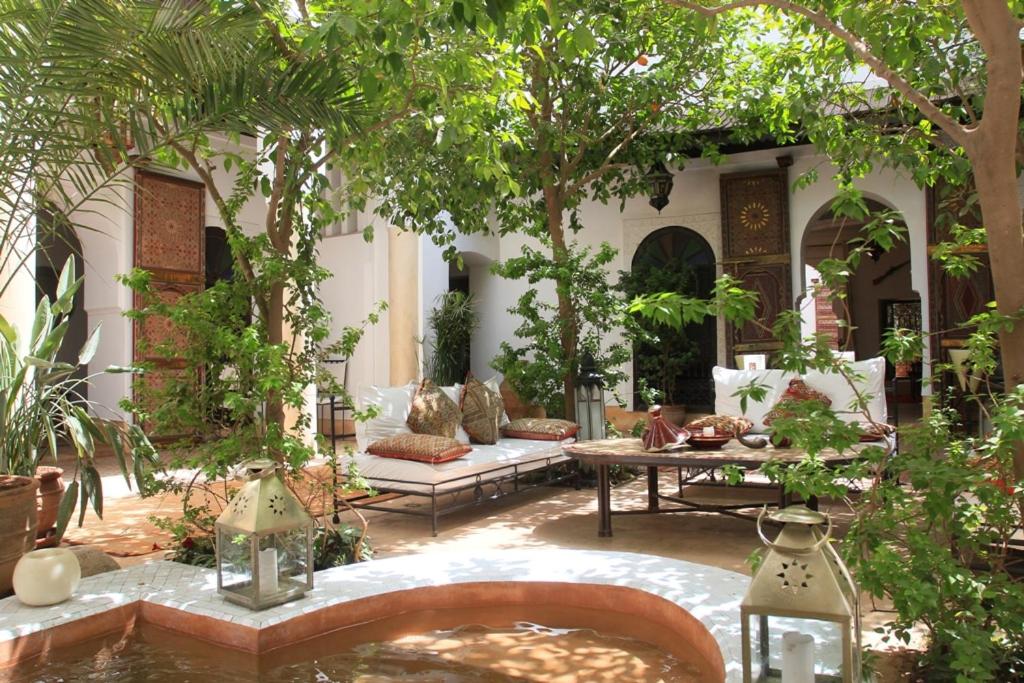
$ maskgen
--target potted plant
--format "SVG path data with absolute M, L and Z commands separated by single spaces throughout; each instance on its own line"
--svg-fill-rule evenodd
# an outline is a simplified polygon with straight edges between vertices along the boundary
M 470 349 L 472 336 L 478 326 L 478 317 L 473 296 L 454 289 L 438 297 L 437 305 L 430 313 L 428 323 L 433 333 L 432 352 L 426 364 L 424 375 L 440 386 L 446 386 L 464 382 L 470 367 Z
M 79 525 L 83 520 L 87 500 L 98 516 L 102 516 L 102 480 L 94 464 L 97 444 L 110 445 L 127 480 L 130 466 L 140 486 L 144 478 L 146 462 L 156 462 L 155 453 L 143 432 L 136 426 L 96 418 L 95 407 L 83 398 L 85 379 L 74 376 L 78 368 L 91 362 L 100 340 L 98 327 L 88 338 L 74 363 L 58 361 L 75 295 L 82 283 L 75 277 L 74 260 L 69 258 L 61 272 L 55 300 L 41 299 L 28 337 L 23 340 L 18 331 L 0 316 L 0 595 L 11 590 L 11 573 L 23 553 L 35 546 L 37 529 L 37 472 L 46 453 L 56 462 L 59 442 L 68 442 L 77 456 L 74 477 L 57 504 L 53 541 L 58 543 L 75 509 L 79 506 Z M 110 372 L 125 371 L 111 367 Z

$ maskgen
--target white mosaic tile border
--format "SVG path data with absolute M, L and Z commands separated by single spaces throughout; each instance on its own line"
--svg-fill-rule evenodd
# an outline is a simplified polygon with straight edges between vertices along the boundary
M 739 606 L 750 580 L 745 575 L 709 566 L 643 554 L 567 549 L 542 549 L 534 550 L 499 550 L 470 553 L 449 552 L 402 556 L 316 572 L 313 590 L 303 599 L 258 612 L 228 603 L 217 594 L 215 571 L 166 561 L 157 561 L 83 579 L 71 600 L 51 607 L 25 607 L 14 596 L 0 601 L 0 643 L 141 600 L 259 629 L 344 602 L 412 588 L 487 581 L 556 582 L 622 586 L 641 590 L 678 604 L 703 623 L 717 641 L 725 661 L 727 682 L 738 681 L 742 678 Z

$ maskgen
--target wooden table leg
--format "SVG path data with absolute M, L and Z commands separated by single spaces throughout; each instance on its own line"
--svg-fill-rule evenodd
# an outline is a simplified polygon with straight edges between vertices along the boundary
M 659 509 L 658 486 L 659 488 L 658 473 L 658 467 L 654 466 L 647 467 L 647 477 L 648 511 L 652 513 L 657 513 Z
M 596 466 L 597 472 L 597 484 L 599 527 L 598 533 L 599 537 L 612 537 L 610 499 L 610 487 L 609 466 L 605 464 L 601 464 Z

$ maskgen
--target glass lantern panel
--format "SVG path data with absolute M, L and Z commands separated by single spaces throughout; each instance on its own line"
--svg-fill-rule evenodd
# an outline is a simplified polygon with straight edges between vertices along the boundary
M 749 624 L 752 671 L 752 681 L 763 681 L 767 683 L 778 683 L 784 680 L 796 683 L 838 683 L 842 681 L 843 645 L 843 627 L 839 623 L 816 620 L 785 617 L 751 615 Z M 783 678 L 784 671 L 790 674 Z
M 278 567 L 281 580 L 287 582 L 293 582 L 304 585 L 307 579 L 308 553 L 306 529 L 302 528 L 280 533 L 275 535 L 278 551 Z
M 605 439 L 605 414 L 604 405 L 600 396 L 600 390 L 598 389 L 599 396 L 589 404 L 590 413 L 589 422 L 591 426 L 590 431 L 590 439 Z
M 237 533 L 223 529 L 218 529 L 217 545 L 219 552 L 219 566 L 222 588 L 232 590 L 238 590 L 251 586 L 253 579 L 251 544 L 252 537 L 243 533 Z

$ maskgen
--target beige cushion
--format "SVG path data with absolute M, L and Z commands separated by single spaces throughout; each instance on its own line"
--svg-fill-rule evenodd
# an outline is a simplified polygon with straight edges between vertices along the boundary
M 500 394 L 490 389 L 471 375 L 467 380 L 462 392 L 461 408 L 463 415 L 462 425 L 469 435 L 472 442 L 486 444 L 495 444 L 500 437 L 500 430 L 501 418 L 504 413 L 504 406 Z
M 459 458 L 470 452 L 472 448 L 453 439 L 434 435 L 416 434 L 402 434 L 374 442 L 367 449 L 368 453 L 382 457 L 410 460 L 434 464 L 446 462 Z
M 579 426 L 571 421 L 559 419 L 533 418 L 521 418 L 511 421 L 501 429 L 503 436 L 510 438 L 545 440 L 562 440 L 572 437 L 578 432 Z
M 424 379 L 413 398 L 407 423 L 412 431 L 417 434 L 425 434 L 455 438 L 463 416 L 456 403 L 450 399 L 444 390 L 436 385 L 430 379 Z

